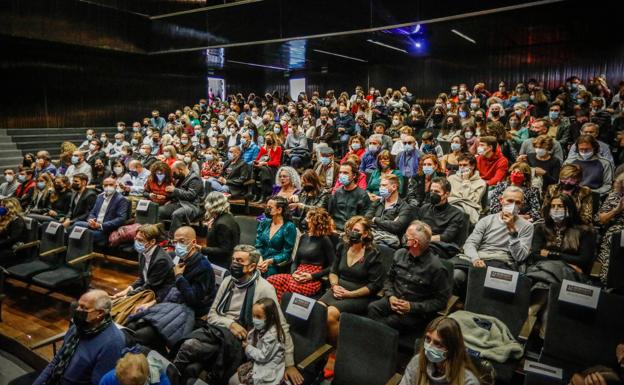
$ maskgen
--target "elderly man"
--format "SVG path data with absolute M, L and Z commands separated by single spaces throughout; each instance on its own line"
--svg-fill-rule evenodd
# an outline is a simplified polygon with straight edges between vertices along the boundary
M 203 195 L 203 183 L 200 177 L 189 169 L 187 165 L 182 161 L 175 161 L 172 167 L 172 173 L 175 185 L 167 186 L 165 190 L 167 194 L 168 202 L 164 205 L 159 207 L 159 220 L 170 219 L 171 223 L 169 231 L 173 235 L 177 229 L 185 223 L 189 223 L 198 218 L 201 214 L 200 206 Z
M 252 325 L 252 304 L 263 298 L 268 298 L 278 303 L 274 288 L 260 274 L 256 267 L 262 255 L 251 245 L 240 245 L 235 247 L 230 270 L 231 275 L 225 278 L 221 284 L 209 312 L 206 325 L 194 331 L 181 346 L 175 358 L 174 363 L 184 378 L 194 378 L 199 375 L 189 365 L 195 363 L 201 364 L 200 370 L 207 368 L 214 374 L 220 373 L 221 380 L 227 381 L 244 359 L 244 354 L 241 341 L 245 340 L 247 332 Z M 280 322 L 285 334 L 285 357 L 286 369 L 284 378 L 293 384 L 300 385 L 304 379 L 295 367 L 293 342 L 289 333 L 289 327 L 278 305 Z M 253 297 L 246 299 L 247 294 Z M 215 378 L 215 383 L 220 382 Z
M 48 173 L 52 176 L 55 176 L 57 172 L 57 168 L 51 163 L 51 159 L 50 155 L 48 151 L 43 150 L 36 153 L 36 165 L 34 170 L 35 178 L 44 173 Z
M 101 290 L 91 290 L 81 296 L 72 316 L 72 323 L 64 338 L 63 346 L 48 365 L 33 383 L 34 385 L 55 384 L 65 385 L 76 384 L 87 384 L 98 385 L 102 376 L 115 367 L 116 362 L 120 357 L 121 351 L 125 346 L 125 339 L 123 334 L 113 323 L 110 316 L 111 306 L 111 301 L 107 293 Z
M 395 252 L 393 263 L 387 275 L 384 286 L 384 297 L 369 304 L 368 309 L 368 314 L 370 318 L 386 324 L 398 330 L 409 330 L 419 332 L 439 310 L 444 308 L 451 294 L 451 286 L 449 273 L 433 250 L 429 248 L 432 235 L 431 229 L 426 223 L 419 221 L 413 221 L 406 230 L 407 248 L 402 248 Z
M 152 148 L 150 144 L 142 144 L 140 147 L 139 152 L 136 158 L 136 159 L 140 161 L 143 166 L 147 169 L 148 169 L 158 160 L 155 156 L 151 154 Z
M 581 135 L 589 135 L 595 138 L 599 146 L 600 151 L 599 155 L 610 161 L 613 165 L 614 161 L 609 145 L 602 141 L 598 140 L 599 136 L 599 126 L 595 123 L 585 123 L 581 129 Z M 578 150 L 575 142 L 571 147 L 568 156 L 567 161 L 571 161 L 576 156 L 578 156 Z
M 142 197 L 144 192 L 144 187 L 150 175 L 150 171 L 144 167 L 141 161 L 134 159 L 129 162 L 128 167 L 129 174 L 131 179 L 130 180 L 131 184 L 126 184 L 118 186 L 125 192 L 129 194 L 128 195 L 136 197 Z

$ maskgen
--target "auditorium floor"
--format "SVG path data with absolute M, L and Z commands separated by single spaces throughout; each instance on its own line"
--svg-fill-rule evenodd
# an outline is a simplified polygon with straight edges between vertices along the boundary
M 27 347 L 44 339 L 63 332 L 67 330 L 71 302 L 77 299 L 79 292 L 63 294 L 56 293 L 46 296 L 44 289 L 34 287 L 28 288 L 24 283 L 8 279 L 5 286 L 6 298 L 2 306 L 2 322 L 0 322 L 0 333 L 15 339 Z M 123 289 L 133 282 L 136 276 L 137 267 L 122 266 L 113 262 L 98 260 L 93 265 L 91 287 L 102 289 L 110 293 Z M 51 345 L 37 350 L 40 354 L 49 359 L 53 356 Z

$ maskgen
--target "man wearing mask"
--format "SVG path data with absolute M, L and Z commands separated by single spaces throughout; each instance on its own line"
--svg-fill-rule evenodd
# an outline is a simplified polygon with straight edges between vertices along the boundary
M 598 139 L 604 142 L 609 143 L 613 143 L 616 136 L 616 134 L 613 129 L 612 122 L 612 118 L 611 114 L 605 108 L 605 100 L 601 97 L 593 97 L 590 103 L 591 108 L 590 115 L 590 121 L 598 125 L 600 133 Z
M 457 287 L 463 287 L 467 277 L 467 271 L 470 266 L 481 268 L 491 266 L 513 270 L 517 270 L 518 266 L 525 261 L 530 252 L 533 233 L 533 225 L 518 215 L 524 201 L 524 195 L 522 189 L 516 186 L 509 186 L 500 198 L 503 208 L 500 213 L 491 214 L 479 220 L 474 229 L 464 244 L 464 253 L 452 259 L 455 265 L 454 278 Z
M 461 235 L 464 225 L 464 213 L 458 208 L 449 204 L 448 200 L 451 190 L 451 185 L 446 178 L 440 177 L 431 179 L 430 195 L 429 202 L 423 204 L 419 207 L 415 208 L 413 218 L 420 220 L 427 224 L 431 228 L 432 234 L 431 241 L 435 243 L 437 248 L 444 258 L 449 258 L 457 254 L 462 246 L 457 238 Z
M 27 208 L 30 204 L 35 191 L 36 185 L 36 181 L 34 177 L 34 171 L 30 168 L 20 168 L 17 179 L 18 179 L 19 184 L 16 189 L 14 195 L 20 202 L 23 209 Z
M 73 312 L 71 325 L 64 338 L 63 346 L 39 376 L 31 383 L 35 385 L 54 384 L 99 384 L 101 378 L 109 371 L 114 368 L 126 344 L 124 335 L 115 325 L 112 321 L 110 313 L 112 305 L 108 294 L 102 290 L 91 290 L 81 296 L 76 307 Z
M 188 166 L 182 161 L 176 161 L 172 167 L 172 174 L 175 185 L 167 186 L 165 190 L 167 192 L 168 202 L 164 205 L 159 207 L 159 220 L 167 219 L 171 219 L 171 223 L 169 231 L 172 235 L 183 223 L 189 223 L 198 218 L 201 214 L 200 206 L 203 195 L 203 183 L 200 177 L 195 173 L 189 170 Z
M 15 176 L 15 172 L 11 169 L 4 169 L 4 180 L 6 181 L 0 184 L 0 199 L 7 198 L 13 196 L 19 184 Z
M 123 197 L 116 189 L 116 180 L 110 177 L 103 180 L 103 193 L 99 194 L 92 209 L 88 216 L 86 221 L 81 221 L 75 222 L 74 226 L 84 227 L 89 229 L 93 234 L 93 238 L 95 242 L 107 241 L 109 234 L 119 228 L 125 222 L 128 217 L 130 206 L 128 200 Z
M 572 142 L 570 130 L 570 119 L 562 115 L 562 103 L 558 102 L 552 102 L 549 108 L 549 115 L 544 118 L 548 120 L 548 135 L 556 139 L 562 147 L 567 149 Z
M 451 175 L 447 178 L 451 185 L 451 189 L 448 199 L 449 203 L 461 209 L 469 215 L 470 221 L 473 225 L 477 223 L 482 207 L 481 203 L 487 187 L 485 182 L 480 176 L 479 172 L 476 168 L 476 159 L 471 153 L 461 154 L 458 158 L 458 169 L 457 173 Z
M 35 170 L 34 169 L 35 174 L 35 178 L 44 173 L 48 173 L 52 176 L 55 176 L 57 172 L 57 168 L 51 163 L 50 155 L 48 151 L 43 150 L 38 152 L 36 156 L 37 157 Z
M 479 172 L 481 178 L 485 181 L 488 186 L 494 186 L 505 178 L 507 174 L 508 164 L 508 160 L 502 154 L 498 146 L 496 138 L 492 136 L 481 137 L 477 151 L 477 169 Z
M 522 144 L 519 152 L 520 154 L 517 159 L 517 161 L 527 161 L 527 154 L 531 153 L 535 153 L 535 149 L 533 145 L 533 141 L 532 138 L 535 138 L 541 135 L 548 135 L 548 128 L 550 124 L 548 120 L 539 118 L 535 120 L 531 125 L 529 131 L 529 135 L 531 139 L 525 140 Z M 564 160 L 563 151 L 561 144 L 558 141 L 554 140 L 553 143 L 552 155 L 562 161 Z
M 368 147 L 361 159 L 360 170 L 364 172 L 371 172 L 377 168 L 377 156 L 381 150 L 382 144 L 382 136 L 379 134 L 373 134 L 368 140 Z
M 115 135 L 115 141 L 112 146 L 111 152 L 107 155 L 111 161 L 113 161 L 122 156 L 124 147 L 127 146 L 129 147 L 130 145 L 126 140 L 125 142 L 125 137 L 123 133 L 118 133 L 116 134 Z
M 90 142 L 88 151 L 84 155 L 85 162 L 89 164 L 92 169 L 94 168 L 95 162 L 98 159 L 103 160 L 101 161 L 106 162 L 106 154 L 101 150 L 102 146 L 102 142 L 96 139 L 94 139 Z
M 339 167 L 339 180 L 342 185 L 331 197 L 328 204 L 328 211 L 334 220 L 337 229 L 342 231 L 347 220 L 357 215 L 365 215 L 370 205 L 370 199 L 367 193 L 358 186 L 356 178 L 358 177 L 359 173 L 356 165 L 350 161 L 346 161 Z
M 152 147 L 148 144 L 143 144 L 140 148 L 138 153 L 136 157 L 136 159 L 140 161 L 144 168 L 149 169 L 158 160 L 155 156 L 151 154 Z
M 67 229 L 79 221 L 85 221 L 95 203 L 97 196 L 96 192 L 92 189 L 87 189 L 88 179 L 89 181 L 87 174 L 79 173 L 73 176 L 71 185 L 72 193 L 70 204 L 67 216 L 58 220 Z
M 372 202 L 365 215 L 372 222 L 374 239 L 376 243 L 381 243 L 396 249 L 400 248 L 400 239 L 409 223 L 413 215 L 413 210 L 411 206 L 399 196 L 399 180 L 397 176 L 393 174 L 383 174 L 381 178 L 379 192 L 381 199 Z
M 319 148 L 319 160 L 313 167 L 314 172 L 319 176 L 319 180 L 323 189 L 327 190 L 331 190 L 338 178 L 339 170 L 339 166 L 334 159 L 334 152 L 331 147 L 323 146 Z
M 240 143 L 240 147 L 242 151 L 242 157 L 243 161 L 247 164 L 252 165 L 254 160 L 256 159 L 259 151 L 259 147 L 254 143 L 249 132 L 245 132 L 241 134 Z
M 598 140 L 599 136 L 600 130 L 598 125 L 590 122 L 583 125 L 581 129 L 581 135 L 589 135 L 595 138 L 600 147 L 599 155 L 606 159 L 614 165 L 614 160 L 609 146 L 605 142 Z M 578 150 L 576 144 L 577 143 L 573 143 L 568 154 L 566 161 L 570 161 L 571 159 L 578 156 Z
M 403 150 L 396 156 L 396 160 L 397 168 L 405 178 L 410 178 L 414 177 L 417 173 L 418 169 L 419 158 L 419 154 L 416 148 L 417 143 L 415 137 L 410 135 L 406 135 L 401 139 L 403 144 Z
M 163 151 L 163 147 L 161 141 L 161 136 L 160 132 L 154 130 L 151 136 L 151 150 L 150 154 L 154 156 L 162 155 Z M 191 130 L 192 132 L 192 127 Z
M 70 179 L 75 175 L 80 173 L 88 176 L 88 180 L 90 181 L 92 177 L 92 167 L 88 163 L 84 161 L 84 157 L 83 152 L 77 150 L 73 152 L 71 159 L 71 164 L 66 171 L 65 175 Z
M 149 121 L 151 126 L 158 130 L 162 132 L 166 124 L 166 123 L 165 119 L 159 116 L 159 111 L 157 110 L 153 110 L 152 113 L 152 117 Z
M 87 151 L 92 140 L 97 138 L 94 130 L 90 129 L 89 128 L 86 132 L 86 140 L 81 143 L 77 150 L 79 150 L 83 152 Z
M 431 230 L 427 224 L 420 221 L 415 221 L 410 224 L 405 233 L 407 247 L 397 250 L 394 255 L 393 261 L 384 283 L 384 297 L 369 304 L 368 309 L 368 316 L 373 319 L 400 331 L 419 332 L 440 310 L 444 309 L 451 294 L 452 289 L 448 272 L 433 249 L 429 247 L 431 236 Z
M 321 115 L 317 122 L 312 138 L 315 144 L 315 147 L 322 143 L 326 144 L 330 147 L 334 139 L 336 131 L 332 124 L 331 120 L 328 116 L 326 112 L 321 112 Z
M 144 187 L 150 175 L 150 171 L 142 165 L 141 161 L 137 160 L 130 160 L 128 167 L 128 172 L 130 176 L 131 185 L 120 185 L 119 187 L 126 193 L 130 196 L 137 197 L 143 197 Z
M 220 177 L 216 178 L 211 177 L 209 180 L 213 190 L 223 193 L 229 193 L 234 196 L 242 196 L 246 190 L 245 182 L 251 179 L 252 170 L 252 166 L 243 160 L 241 152 L 241 148 L 237 146 L 233 146 L 228 150 L 227 159 L 224 164 L 222 174 Z M 249 199 L 253 201 L 255 197 L 250 195 Z
M 200 370 L 211 368 L 211 373 L 221 372 L 220 378 L 226 381 L 234 373 L 243 360 L 244 355 L 242 341 L 247 337 L 247 332 L 253 325 L 252 304 L 263 298 L 268 298 L 278 303 L 274 289 L 268 281 L 261 277 L 257 268 L 261 255 L 252 245 L 239 245 L 234 248 L 230 270 L 231 275 L 225 278 L 221 284 L 208 314 L 207 324 L 193 332 L 181 346 L 173 362 L 178 369 L 186 383 L 192 383 L 193 379 L 200 375 L 193 370 L 194 365 L 189 367 L 191 363 L 201 363 Z M 296 368 L 293 355 L 294 349 L 288 324 L 278 306 L 279 320 L 285 335 L 285 359 L 286 367 L 284 379 L 295 385 L 302 384 L 303 378 Z M 225 343 L 231 359 L 222 361 L 220 365 L 214 362 L 215 352 L 221 351 Z M 207 357 L 211 361 L 204 361 Z

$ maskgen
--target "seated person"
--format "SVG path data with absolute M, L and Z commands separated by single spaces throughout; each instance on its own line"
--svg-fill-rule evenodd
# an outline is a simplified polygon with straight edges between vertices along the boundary
M 479 138 L 479 144 L 477 148 L 477 169 L 481 178 L 485 181 L 488 187 L 496 185 L 504 179 L 507 174 L 508 164 L 508 160 L 502 154 L 496 138 L 492 136 L 487 136 Z
M 120 180 L 121 183 L 117 184 L 125 193 L 131 197 L 139 197 L 144 196 L 146 183 L 147 185 L 148 178 L 151 174 L 150 170 L 144 167 L 143 163 L 137 160 L 131 160 L 128 165 L 129 184 L 127 180 Z
M 522 189 L 524 197 L 524 202 L 520 211 L 519 215 L 530 222 L 537 222 L 541 217 L 540 208 L 541 210 L 540 195 L 540 190 L 532 186 L 531 170 L 528 164 L 523 162 L 516 162 L 509 167 L 509 175 L 505 180 L 498 184 L 491 190 L 490 197 L 490 206 L 489 210 L 491 214 L 497 213 L 502 210 L 502 204 L 500 198 L 504 191 L 510 186 L 516 186 Z
M 361 159 L 365 151 L 365 139 L 360 135 L 354 135 L 350 137 L 348 144 L 348 150 L 345 154 L 343 158 L 341 159 L 340 164 L 344 163 L 347 159 L 349 155 L 354 154 L 358 156 Z
M 104 192 L 98 195 L 94 205 L 89 214 L 86 221 L 78 221 L 73 225 L 87 228 L 93 233 L 93 240 L 97 243 L 108 240 L 108 235 L 120 227 L 128 218 L 130 207 L 128 200 L 116 191 L 114 179 L 110 177 L 104 180 Z
M 379 251 L 374 245 L 371 224 L 364 216 L 354 216 L 346 223 L 344 233 L 340 242 L 336 249 L 336 254 L 330 270 L 329 279 L 330 287 L 318 301 L 327 308 L 328 342 L 335 344 L 338 338 L 340 315 L 344 312 L 359 314 L 364 314 L 371 299 L 381 290 L 383 283 L 383 268 Z
M 602 366 L 591 367 L 583 371 L 584 372 L 574 374 L 570 381 L 570 385 L 614 385 L 621 384 L 624 380 L 624 342 L 617 345 L 615 354 L 617 362 L 620 367 L 616 370 Z
M 105 161 L 106 159 L 106 154 L 101 149 L 103 145 L 103 142 L 99 140 L 94 138 L 92 141 L 91 139 L 88 149 L 84 154 L 84 159 L 90 166 L 93 169 L 95 165 L 95 161 L 98 159 Z
M 175 283 L 175 278 L 173 268 L 174 264 L 169 254 L 157 244 L 161 235 L 161 231 L 157 225 L 151 224 L 144 224 L 137 231 L 134 243 L 134 248 L 139 257 L 139 273 L 137 279 L 125 289 L 115 294 L 110 298 L 115 299 L 136 294 L 144 290 L 152 290 L 155 294 L 155 301 L 151 304 L 143 305 L 146 307 L 163 301 L 171 288 Z
M 355 183 L 355 179 L 358 174 L 357 166 L 353 162 L 349 161 L 340 166 L 339 179 L 342 185 L 331 197 L 328 204 L 328 210 L 334 220 L 337 229 L 342 231 L 347 220 L 357 215 L 364 215 L 370 206 L 370 200 L 367 193 L 363 190 Z
M 447 258 L 456 254 L 462 246 L 459 242 L 458 238 L 461 234 L 464 223 L 464 213 L 458 208 L 449 204 L 448 199 L 450 194 L 451 186 L 447 179 L 443 177 L 438 177 L 431 180 L 430 198 L 428 202 L 416 208 L 413 210 L 414 218 L 422 221 L 429 226 L 433 234 L 431 240 L 435 245 L 439 253 L 445 252 L 448 254 L 439 256 Z
M 172 171 L 173 184 L 165 187 L 167 203 L 159 207 L 159 220 L 170 219 L 171 223 L 168 233 L 173 234 L 183 224 L 188 223 L 196 219 L 201 215 L 201 211 L 199 207 L 203 196 L 203 183 L 200 177 L 189 169 L 183 161 L 177 161 L 173 164 Z
M 1 199 L 13 196 L 19 184 L 15 176 L 15 172 L 12 169 L 8 168 L 4 170 L 4 182 L 0 186 L 0 199 Z
M 450 146 L 450 152 L 444 155 L 441 159 L 441 168 L 448 174 L 446 175 L 451 175 L 457 172 L 459 168 L 458 163 L 458 159 L 463 153 L 467 152 L 467 148 L 465 138 L 459 135 L 455 135 L 451 137 Z
M 72 194 L 68 211 L 66 215 L 59 218 L 59 222 L 67 229 L 78 222 L 87 220 L 90 213 L 95 204 L 97 197 L 97 193 L 93 190 L 87 188 L 88 176 L 82 173 L 78 173 L 73 176 L 71 186 Z
M 200 174 L 202 178 L 207 179 L 211 182 L 221 176 L 223 169 L 223 163 L 219 157 L 218 151 L 214 148 L 210 148 L 206 150 L 205 155 L 205 161 L 202 165 Z
M 598 256 L 598 260 L 602 266 L 600 274 L 602 281 L 606 283 L 607 279 L 607 275 L 609 268 L 609 261 L 612 248 L 612 235 L 624 230 L 624 173 L 620 172 L 616 178 L 613 185 L 613 189 L 606 198 L 599 209 L 596 215 L 598 221 L 603 227 L 602 241 L 600 244 L 600 250 Z
M 614 167 L 613 163 L 600 155 L 600 151 L 598 143 L 594 137 L 590 135 L 580 135 L 576 142 L 579 153 L 568 157 L 564 164 L 578 164 L 583 170 L 583 177 L 579 184 L 588 187 L 594 192 L 605 195 L 611 190 L 614 171 Z
M 33 218 L 41 222 L 57 221 L 67 215 L 71 204 L 72 194 L 70 180 L 65 176 L 59 175 L 54 178 L 53 188 L 50 194 L 47 207 L 39 214 L 30 213 L 29 217 Z
M 54 190 L 53 178 L 50 174 L 42 173 L 36 179 L 36 183 L 32 199 L 26 210 L 25 210 L 27 214 L 41 214 L 47 212 L 47 207 L 49 206 L 52 193 Z
M 38 152 L 37 153 L 37 158 L 34 170 L 35 177 L 37 177 L 41 174 L 46 173 L 50 174 L 53 178 L 56 175 L 57 171 L 56 167 L 51 163 L 51 159 L 50 155 L 48 151 L 43 150 Z
M 420 332 L 428 321 L 432 319 L 437 312 L 445 308 L 452 291 L 448 270 L 442 265 L 437 254 L 429 247 L 432 231 L 426 223 L 419 221 L 413 221 L 406 230 L 407 247 L 396 251 L 392 265 L 385 278 L 383 297 L 370 303 L 368 307 L 368 316 L 373 319 L 400 331 Z
M 429 323 L 425 330 L 425 337 L 421 340 L 418 352 L 409 362 L 399 385 L 446 384 L 480 385 L 478 372 L 473 365 L 465 346 L 460 326 L 454 319 L 446 317 L 438 317 Z
M 236 370 L 241 363 L 244 355 L 241 341 L 245 339 L 249 330 L 253 325 L 252 304 L 263 298 L 268 298 L 278 303 L 273 287 L 260 274 L 256 269 L 261 257 L 260 253 L 252 246 L 246 245 L 237 245 L 234 250 L 232 266 L 230 268 L 231 275 L 225 278 L 220 286 L 209 312 L 207 322 L 204 326 L 192 332 L 181 346 L 173 362 L 183 377 L 182 383 L 189 378 L 197 378 L 199 374 L 192 371 L 189 365 L 195 363 L 201 363 L 201 371 L 208 367 L 215 381 L 226 381 Z M 285 356 L 286 370 L 284 379 L 298 385 L 302 383 L 303 378 L 296 368 L 293 355 L 294 350 L 288 324 L 278 306 L 279 318 L 285 337 Z M 239 357 L 235 360 L 215 362 L 212 355 L 207 356 L 205 352 L 214 349 L 215 351 L 223 348 L 227 344 L 227 348 L 231 353 L 231 357 Z M 245 295 L 252 293 L 252 297 L 245 302 Z M 215 378 L 215 373 L 220 373 L 220 379 Z M 223 338 L 214 338 L 215 333 Z
M 426 154 L 421 157 L 419 162 L 418 171 L 413 177 L 409 179 L 408 190 L 406 198 L 407 202 L 411 205 L 417 207 L 428 201 L 431 185 L 431 181 L 435 178 L 445 176 L 444 172 L 441 170 L 439 160 L 434 154 Z
M 408 135 L 401 139 L 403 144 L 402 151 L 397 154 L 396 160 L 398 171 L 408 180 L 417 175 L 419 164 L 419 152 L 416 148 L 416 140 L 413 135 Z
M 427 130 L 422 134 L 421 139 L 422 141 L 419 149 L 420 153 L 425 155 L 432 154 L 437 156 L 435 157 L 441 158 L 444 154 L 443 150 L 441 146 L 434 138 L 433 131 Z
M 265 135 L 265 145 L 261 147 L 257 157 L 253 165 L 255 178 L 259 187 L 259 196 L 256 202 L 263 203 L 266 199 L 271 194 L 276 173 L 281 164 L 282 148 L 280 140 L 274 132 L 267 132 Z
M 30 204 L 36 188 L 36 182 L 32 168 L 20 168 L 17 179 L 19 183 L 13 196 L 18 199 L 23 209 L 26 209 Z
M 589 135 L 595 138 L 599 146 L 598 154 L 613 163 L 614 161 L 609 145 L 600 140 L 598 140 L 600 132 L 599 127 L 596 123 L 589 122 L 582 125 L 580 135 Z M 568 160 L 578 155 L 577 143 L 573 143 L 569 151 L 568 156 Z
M 534 138 L 543 135 L 547 135 L 549 129 L 550 123 L 545 119 L 540 118 L 533 121 L 530 125 L 529 132 L 529 136 Z M 534 143 L 533 140 L 525 140 L 522 144 L 519 151 L 520 155 L 518 156 L 517 161 L 526 161 L 527 154 L 535 153 Z M 553 140 L 553 149 L 552 155 L 561 161 L 565 160 L 564 159 L 563 154 L 563 150 L 561 144 L 557 140 Z
M 403 125 L 399 131 L 400 135 L 393 138 L 394 143 L 390 152 L 393 157 L 395 157 L 404 150 L 404 145 L 403 141 L 407 139 L 409 136 L 413 136 L 413 130 L 411 126 Z
M 128 171 L 125 163 L 121 159 L 111 160 L 111 167 L 112 171 L 111 176 L 116 180 L 117 184 L 117 189 L 121 194 L 125 193 L 124 186 L 128 186 L 132 185 L 132 179 Z
M 368 143 L 369 143 L 367 149 L 361 158 L 360 170 L 366 173 L 370 173 L 371 172 L 378 167 L 377 160 L 377 156 L 381 150 L 382 140 L 382 136 L 378 134 L 374 134 L 369 138 Z
M 184 226 L 177 229 L 174 235 L 175 258 L 177 262 L 172 268 L 175 275 L 175 287 L 163 298 L 159 298 L 155 303 L 143 305 L 138 314 L 133 315 L 126 324 L 128 328 L 135 331 L 135 339 L 137 343 L 154 349 L 164 354 L 168 353 L 166 348 L 175 349 L 182 338 L 193 331 L 197 322 L 208 313 L 215 294 L 215 276 L 211 265 L 207 258 L 201 253 L 196 238 L 196 234 L 192 227 Z M 170 323 L 173 318 L 179 327 L 172 329 Z M 187 308 L 193 311 L 188 313 Z
M 244 162 L 249 165 L 253 165 L 253 162 L 257 157 L 259 150 L 258 145 L 253 141 L 250 132 L 242 132 L 240 142 L 241 144 L 239 148 L 241 149 L 242 153 L 241 157 Z
M 278 264 L 290 260 L 296 240 L 297 235 L 296 228 L 290 217 L 290 211 L 288 208 L 288 201 L 282 197 L 270 197 L 267 203 L 265 211 L 266 219 L 262 220 L 258 225 L 255 246 L 262 256 L 262 260 L 258 264 L 258 270 L 268 276 L 278 273 Z
M 481 205 L 483 197 L 486 191 L 486 183 L 480 176 L 476 166 L 476 158 L 471 153 L 464 153 L 459 156 L 458 161 L 459 170 L 455 174 L 449 175 L 448 180 L 451 185 L 451 190 L 448 199 L 450 204 L 461 209 L 469 215 L 470 221 L 473 226 L 479 219 L 480 213 L 483 209 Z
M 363 190 L 366 190 L 367 184 L 367 175 L 364 171 L 359 171 L 360 162 L 361 161 L 356 154 L 352 154 L 347 157 L 347 161 L 353 162 L 358 169 L 358 175 L 356 184 Z M 340 178 L 337 178 L 333 187 L 331 191 L 332 194 L 335 193 L 338 188 L 342 186 L 342 183 L 340 182 Z M 340 164 L 342 165 L 344 163 L 344 162 Z
M 281 166 L 276 175 L 275 182 L 273 189 L 273 196 L 277 196 L 282 197 L 288 200 L 294 195 L 298 194 L 301 190 L 301 182 L 300 177 L 296 170 L 289 166 Z
M 246 190 L 244 183 L 251 179 L 252 167 L 244 161 L 244 160 L 241 156 L 241 149 L 237 146 L 232 146 L 228 151 L 227 159 L 222 168 L 222 175 L 216 178 L 209 179 L 212 189 L 215 191 L 223 193 L 229 193 L 234 196 L 242 196 Z M 250 200 L 254 201 L 256 197 L 252 196 Z
M 313 167 L 314 172 L 316 173 L 324 190 L 330 190 L 335 184 L 338 178 L 339 170 L 339 166 L 334 159 L 334 152 L 332 148 L 327 146 L 318 146 L 319 160 Z
M 524 201 L 524 197 L 522 189 L 516 186 L 510 186 L 505 191 L 500 199 L 503 207 L 501 213 L 491 214 L 479 220 L 474 229 L 464 244 L 464 253 L 454 258 L 455 269 L 454 274 L 454 280 L 457 286 L 462 286 L 466 281 L 467 276 L 466 272 L 470 265 L 479 268 L 491 266 L 513 270 L 517 270 L 519 265 L 524 262 L 529 255 L 533 233 L 533 225 L 518 215 Z
M 92 168 L 92 178 L 88 187 L 93 189 L 100 194 L 103 190 L 103 181 L 111 176 L 111 171 L 104 164 L 105 160 L 99 158 L 94 161 Z
M 312 170 L 308 169 L 302 174 L 301 179 L 302 191 L 297 195 L 293 195 L 289 200 L 289 208 L 292 213 L 293 220 L 299 228 L 303 230 L 302 222 L 304 222 L 308 211 L 315 208 L 320 208 L 327 209 L 329 199 L 330 199 L 331 194 L 322 188 L 318 175 Z
M 379 199 L 379 188 L 382 175 L 389 175 L 391 174 L 396 176 L 399 183 L 399 191 L 402 191 L 403 179 L 401 173 L 396 168 L 393 156 L 387 150 L 383 150 L 377 154 L 377 167 L 368 175 L 367 182 L 367 191 L 371 200 Z
M 143 189 L 143 197 L 148 199 L 162 206 L 166 204 L 169 200 L 166 188 L 173 185 L 173 179 L 171 170 L 165 162 L 157 161 L 152 164 Z
M 117 363 L 114 368 L 103 376 L 99 385 L 115 385 L 138 384 L 163 385 L 170 385 L 171 383 L 166 373 L 166 368 L 161 367 L 161 363 L 155 360 L 151 361 L 144 355 L 140 353 L 127 352 Z M 150 368 L 157 368 L 160 370 L 153 372 Z M 158 378 L 152 378 L 155 373 L 158 373 Z
M 9 266 L 17 263 L 13 249 L 16 245 L 25 240 L 26 232 L 26 225 L 24 220 L 21 206 L 16 198 L 4 198 L 0 203 L 0 266 Z
M 92 167 L 85 161 L 84 157 L 83 152 L 79 151 L 74 151 L 71 157 L 71 165 L 67 169 L 65 174 L 68 178 L 72 179 L 74 175 L 81 173 L 87 175 L 89 182 L 92 177 Z
M 566 194 L 572 198 L 576 205 L 581 219 L 584 224 L 589 225 L 593 225 L 593 200 L 591 188 L 585 186 L 581 186 L 580 182 L 583 178 L 583 170 L 580 165 L 572 164 L 566 164 L 561 167 L 559 174 L 559 183 L 549 186 L 546 190 L 544 196 L 544 202 L 561 193 Z
M 152 148 L 150 144 L 145 143 L 141 145 L 137 155 L 136 159 L 139 160 L 146 169 L 150 169 L 153 163 L 159 161 L 156 156 L 152 154 Z
M 85 384 L 99 384 L 102 377 L 113 368 L 126 344 L 124 334 L 113 323 L 110 316 L 111 302 L 107 293 L 101 290 L 91 290 L 81 296 L 77 306 L 72 315 L 72 322 L 64 338 L 63 346 L 43 371 L 34 381 L 33 385 L 78 383 Z
M 393 248 L 399 248 L 401 243 L 400 238 L 404 233 L 412 217 L 412 207 L 405 201 L 399 197 L 399 178 L 393 174 L 385 174 L 381 176 L 381 184 L 379 188 L 379 194 L 381 198 L 373 201 L 370 206 L 365 215 L 372 223 L 374 237 L 375 243 L 381 243 Z
M 289 123 L 289 131 L 284 144 L 285 151 L 284 151 L 290 166 L 297 169 L 309 163 L 310 155 L 306 134 L 299 125 L 296 119 L 291 119 Z
M 393 144 L 393 140 L 390 136 L 386 134 L 386 126 L 383 120 L 377 120 L 373 125 L 373 130 L 374 134 L 369 138 L 367 145 L 370 144 L 370 138 L 375 135 L 379 135 L 379 146 L 378 150 L 386 150 L 391 151 Z
M 202 254 L 206 256 L 210 262 L 227 269 L 231 263 L 231 257 L 234 247 L 240 243 L 240 228 L 230 211 L 230 205 L 226 196 L 218 192 L 214 191 L 209 193 L 205 200 L 205 224 L 207 228 L 206 239 L 206 246 L 201 248 Z
M 527 159 L 527 163 L 533 168 L 535 176 L 542 178 L 542 190 L 546 190 L 551 185 L 558 183 L 558 178 L 561 165 L 561 161 L 550 154 L 552 153 L 553 141 L 552 137 L 546 135 L 542 135 L 532 140 L 534 141 L 535 153 L 528 154 Z

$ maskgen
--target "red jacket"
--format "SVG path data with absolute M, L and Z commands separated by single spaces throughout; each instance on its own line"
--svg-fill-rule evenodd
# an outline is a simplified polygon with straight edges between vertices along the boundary
M 272 150 L 268 153 L 269 159 L 267 163 L 268 166 L 277 168 L 281 165 L 282 147 L 278 146 Z M 265 146 L 262 146 L 257 156 L 256 160 L 258 160 L 263 156 L 267 155 L 267 151 Z
M 482 179 L 485 180 L 488 186 L 492 186 L 504 180 L 507 174 L 508 168 L 508 160 L 502 154 L 498 145 L 496 151 L 489 159 L 484 156 L 477 156 L 477 169 Z

